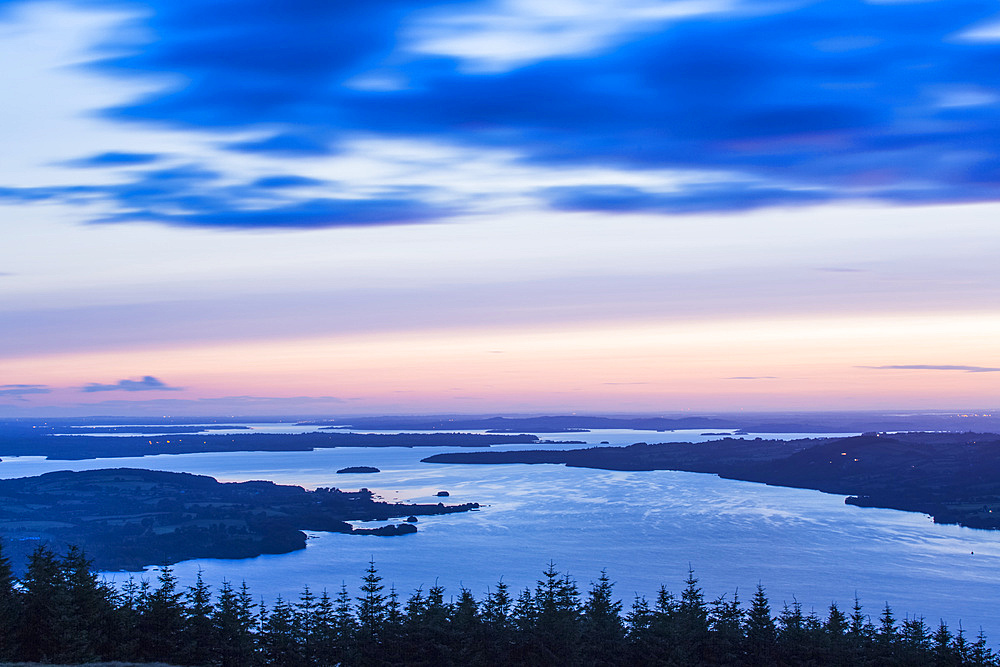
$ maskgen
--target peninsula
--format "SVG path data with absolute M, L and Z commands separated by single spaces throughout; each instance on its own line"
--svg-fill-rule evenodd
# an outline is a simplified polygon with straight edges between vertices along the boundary
M 347 491 L 323 487 L 311 492 L 298 486 L 280 485 L 267 481 L 221 483 L 209 476 L 138 469 L 119 468 L 77 472 L 61 471 L 28 478 L 0 480 L 0 535 L 5 553 L 15 563 L 24 563 L 28 554 L 43 542 L 58 551 L 73 543 L 83 549 L 99 570 L 138 570 L 147 565 L 174 563 L 193 558 L 243 558 L 288 552 L 305 548 L 305 530 L 377 535 L 396 535 L 417 532 L 411 521 L 372 528 L 356 528 L 347 521 L 383 520 L 469 511 L 479 507 L 475 502 L 460 505 L 387 503 L 376 501 L 369 490 Z
M 1000 529 L 1000 435 L 989 433 L 917 433 L 891 434 L 872 433 L 854 437 L 789 440 L 774 440 L 725 438 L 704 443 L 640 443 L 625 447 L 599 447 L 561 451 L 546 450 L 439 454 L 422 460 L 433 463 L 495 464 L 506 463 L 556 463 L 570 466 L 617 470 L 674 470 L 717 474 L 721 477 L 781 486 L 812 489 L 847 496 L 848 504 L 920 512 L 932 516 L 935 522 L 987 529 Z

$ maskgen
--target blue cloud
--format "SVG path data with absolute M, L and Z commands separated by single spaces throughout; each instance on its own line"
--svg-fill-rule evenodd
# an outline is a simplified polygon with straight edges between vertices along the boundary
M 320 136 L 312 136 L 302 133 L 286 132 L 272 135 L 264 139 L 252 141 L 239 142 L 228 144 L 229 149 L 240 152 L 289 157 L 312 157 L 326 155 L 333 153 L 329 139 L 325 139 Z
M 335 95 L 337 83 L 378 63 L 394 51 L 400 19 L 421 5 L 397 0 L 373 0 L 362 3 L 335 3 L 299 0 L 277 3 L 266 0 L 247 0 L 236 4 L 228 0 L 152 0 L 146 26 L 160 38 L 140 52 L 103 61 L 99 66 L 133 76 L 137 71 L 185 75 L 186 85 L 165 95 L 155 95 L 111 111 L 119 117 L 150 119 L 196 127 L 233 126 L 291 120 L 298 124 L 313 115 L 311 126 L 337 124 L 334 117 L 320 123 L 314 121 L 330 109 L 326 99 Z
M 277 175 L 259 178 L 252 183 L 252 187 L 270 189 L 279 189 L 322 185 L 324 181 L 312 178 L 289 174 L 290 175 Z
M 58 189 L 46 187 L 0 187 L 0 201 L 4 201 L 22 203 L 27 203 L 52 199 L 58 195 Z
M 309 229 L 345 226 L 386 225 L 421 222 L 441 218 L 451 214 L 448 210 L 428 205 L 416 199 L 399 198 L 367 199 L 316 199 L 263 209 L 234 209 L 226 206 L 226 199 L 215 200 L 205 197 L 180 202 L 189 212 L 175 213 L 153 208 L 128 212 L 97 221 L 107 223 L 120 222 L 150 221 L 179 226 L 193 226 L 238 229 L 265 228 Z
M 687 212 L 814 202 L 832 198 L 865 197 L 909 203 L 1000 200 L 1000 41 L 962 39 L 962 32 L 996 17 L 996 4 L 988 0 L 894 3 L 835 0 L 751 6 L 753 10 L 688 17 L 655 30 L 623 36 L 615 47 L 544 59 L 503 71 L 467 72 L 461 59 L 408 51 L 405 36 L 415 17 L 475 3 L 383 0 L 349 3 L 200 0 L 146 0 L 145 32 L 157 36 L 156 42 L 94 64 L 102 73 L 129 77 L 170 75 L 186 82 L 104 111 L 110 118 L 219 133 L 219 145 L 233 151 L 286 157 L 293 172 L 295 158 L 332 154 L 349 135 L 413 138 L 511 150 L 528 162 L 547 166 L 596 165 L 627 170 L 672 169 L 739 173 L 730 183 L 684 187 L 672 196 L 618 187 L 572 187 L 540 193 L 555 209 Z M 149 170 L 112 194 L 123 208 L 121 216 L 179 224 L 276 225 L 290 208 L 331 209 L 330 219 L 345 221 L 364 210 L 361 220 L 412 221 L 435 216 L 435 208 L 419 201 L 386 199 L 357 204 L 323 201 L 276 205 L 261 212 L 222 213 L 238 191 L 199 191 L 211 177 Z M 271 137 L 232 143 L 221 130 L 274 128 Z M 372 89 L 355 85 L 359 77 L 375 72 L 387 75 L 398 85 Z M 37 190 L 0 193 L 2 198 L 43 199 L 54 194 Z M 170 200 L 191 213 L 166 215 L 153 206 Z M 288 217 L 290 227 L 324 217 Z M 115 163 L 113 152 L 91 160 Z M 257 181 L 257 191 L 281 186 Z
M 290 199 L 280 194 L 299 187 L 322 185 L 324 181 L 290 174 L 263 177 L 246 184 L 220 184 L 221 174 L 196 164 L 190 164 L 170 168 L 132 171 L 132 180 L 120 184 L 81 186 L 0 188 L 0 199 L 23 203 L 42 201 L 78 202 L 97 198 L 115 203 L 118 211 L 92 221 L 98 223 L 156 222 L 177 226 L 197 226 L 236 229 L 309 229 L 331 227 L 406 224 L 444 218 L 456 214 L 458 208 L 426 203 L 421 197 L 426 191 L 420 188 L 391 189 L 382 194 L 363 198 L 349 197 L 325 197 L 306 199 Z M 245 206 L 248 200 L 257 204 L 252 209 Z
M 638 188 L 623 186 L 563 186 L 544 189 L 539 193 L 553 208 L 574 211 L 635 212 L 660 212 L 673 213 L 696 212 L 709 210 L 724 211 L 745 210 L 767 206 L 817 203 L 831 198 L 831 194 L 815 191 L 796 191 L 762 187 L 752 187 L 741 184 L 718 184 L 714 185 L 694 185 L 672 193 L 649 192 Z
M 0 385 L 0 396 L 9 396 L 20 397 L 25 395 L 38 394 L 50 394 L 52 390 L 45 385 L 31 384 L 7 384 L 5 385 Z
M 147 375 L 138 380 L 124 379 L 112 384 L 93 383 L 89 383 L 81 388 L 81 391 L 89 393 L 94 392 L 121 391 L 133 392 L 140 391 L 178 391 L 182 388 L 169 386 L 160 380 L 152 376 Z
M 113 167 L 143 165 L 149 164 L 155 162 L 160 159 L 160 155 L 149 153 L 115 152 L 107 152 L 72 161 L 69 164 L 80 167 Z

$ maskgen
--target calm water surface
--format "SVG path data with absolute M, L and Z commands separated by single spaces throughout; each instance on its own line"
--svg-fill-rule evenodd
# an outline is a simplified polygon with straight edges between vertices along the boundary
M 982 626 L 995 646 L 1000 640 L 1000 533 L 937 525 L 922 514 L 846 506 L 841 496 L 721 479 L 712 475 L 666 471 L 626 472 L 567 468 L 554 465 L 436 465 L 420 463 L 421 458 L 458 448 L 336 448 L 306 452 L 209 453 L 65 462 L 24 456 L 0 462 L 0 478 L 20 477 L 54 470 L 135 467 L 206 474 L 224 481 L 266 479 L 309 487 L 370 488 L 387 501 L 436 502 L 436 491 L 450 491 L 449 503 L 480 502 L 482 511 L 419 519 L 417 534 L 390 538 L 313 533 L 304 552 L 234 561 L 205 559 L 180 563 L 173 569 L 188 584 L 200 569 L 208 583 L 246 581 L 254 593 L 266 599 L 295 598 L 304 586 L 335 591 L 345 581 L 354 593 L 368 561 L 373 558 L 384 579 L 404 595 L 440 582 L 454 595 L 463 585 L 480 597 L 501 578 L 514 589 L 534 584 L 551 559 L 559 570 L 574 575 L 583 589 L 606 568 L 620 597 L 629 602 L 636 593 L 653 597 L 661 584 L 678 593 L 690 564 L 710 598 L 737 590 L 746 601 L 759 581 L 766 587 L 775 612 L 794 599 L 823 615 L 832 600 L 846 610 L 857 593 L 873 618 L 888 601 L 898 617 L 923 615 L 931 626 L 943 618 L 954 629 L 960 624 L 974 634 Z M 618 443 L 711 440 L 700 432 L 615 431 L 542 435 L 552 439 Z M 336 475 L 337 468 L 368 464 L 382 469 L 378 474 Z M 128 574 L 107 573 L 108 577 L 121 582 Z M 267 424 L 268 433 L 290 425 Z M 492 449 L 524 449 L 523 444 Z M 544 445 L 569 449 L 580 445 Z

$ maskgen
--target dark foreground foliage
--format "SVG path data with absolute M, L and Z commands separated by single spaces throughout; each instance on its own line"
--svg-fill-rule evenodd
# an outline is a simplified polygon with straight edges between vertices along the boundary
M 763 588 L 758 587 L 747 606 L 735 596 L 707 601 L 692 573 L 678 596 L 662 588 L 652 600 L 638 598 L 625 610 L 605 572 L 582 594 L 573 579 L 549 566 L 534 587 L 512 593 L 502 581 L 480 601 L 466 588 L 449 597 L 441 586 L 412 592 L 404 599 L 386 586 L 371 563 L 355 596 L 344 586 L 333 594 L 305 589 L 296 601 L 277 600 L 270 608 L 255 601 L 248 589 L 224 583 L 214 593 L 199 577 L 193 586 L 181 588 L 169 568 L 162 569 L 156 583 L 131 581 L 118 591 L 95 577 L 84 554 L 75 548 L 60 556 L 41 546 L 31 555 L 24 578 L 15 580 L 8 562 L 0 553 L 0 660 L 76 664 L 101 660 L 229 667 L 336 665 L 833 665 L 925 665 L 950 667 L 1000 664 L 982 634 L 972 639 L 943 625 L 931 630 L 921 618 L 896 619 L 887 605 L 875 621 L 857 603 L 845 611 L 832 604 L 824 618 L 793 604 L 774 613 Z

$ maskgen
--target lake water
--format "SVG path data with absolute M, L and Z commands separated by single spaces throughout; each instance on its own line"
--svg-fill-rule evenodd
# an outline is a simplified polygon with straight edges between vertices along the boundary
M 335 592 L 344 581 L 354 593 L 371 558 L 388 585 L 394 585 L 404 598 L 414 589 L 440 583 L 455 595 L 463 585 L 480 598 L 501 578 L 515 590 L 533 584 L 550 561 L 576 578 L 582 591 L 605 568 L 627 606 L 636 592 L 652 598 L 661 584 L 679 593 L 690 564 L 709 598 L 736 590 L 747 601 L 759 581 L 766 587 L 774 612 L 795 599 L 824 616 L 831 601 L 849 609 L 856 592 L 873 619 L 888 601 L 898 617 L 921 615 L 934 627 L 942 618 L 955 630 L 959 623 L 974 635 L 982 626 L 995 646 L 1000 640 L 1000 533 L 934 524 L 926 515 L 844 505 L 842 496 L 721 479 L 713 475 L 667 471 L 627 472 L 580 469 L 554 465 L 452 465 L 420 463 L 421 458 L 459 448 L 437 447 L 399 448 L 331 448 L 307 452 L 255 452 L 172 455 L 68 462 L 22 456 L 0 462 L 0 478 L 21 477 L 54 470 L 135 467 L 206 474 L 224 481 L 263 479 L 309 487 L 369 488 L 388 501 L 437 502 L 436 491 L 448 490 L 448 503 L 480 502 L 482 511 L 419 519 L 417 534 L 390 538 L 313 533 L 305 551 L 234 561 L 205 559 L 180 563 L 173 568 L 184 583 L 190 583 L 200 569 L 209 584 L 246 581 L 253 592 L 267 600 L 297 597 L 303 586 Z M 594 431 L 540 436 L 553 439 L 613 443 L 712 440 L 700 432 Z M 368 464 L 382 470 L 374 474 L 336 475 L 337 468 Z M 580 445 L 543 445 L 547 448 L 572 448 Z M 119 582 L 129 575 L 106 573 Z M 525 449 L 524 444 L 491 449 Z

